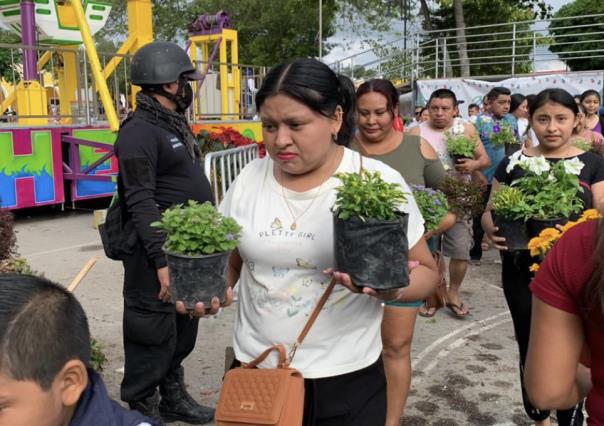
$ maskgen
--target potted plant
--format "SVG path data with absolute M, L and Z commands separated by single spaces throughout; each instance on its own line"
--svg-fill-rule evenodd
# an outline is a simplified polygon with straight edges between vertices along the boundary
M 592 151 L 593 147 L 593 146 L 592 142 L 584 138 L 578 137 L 574 139 L 573 144 L 578 148 L 582 150 L 587 152 Z
M 595 209 L 590 209 L 583 212 L 580 218 L 576 221 L 570 221 L 560 228 L 546 228 L 541 231 L 538 236 L 532 238 L 529 242 L 528 247 L 531 256 L 543 260 L 549 251 L 553 246 L 569 229 L 582 222 L 601 219 L 602 215 Z M 537 272 L 539 268 L 539 263 L 534 263 L 530 268 L 531 272 Z
M 415 200 L 424 219 L 426 232 L 431 232 L 438 228 L 439 225 L 448 212 L 449 206 L 445 194 L 441 191 L 419 185 L 412 185 L 411 187 Z
M 511 157 L 507 170 L 511 171 L 515 166 L 523 169 L 523 176 L 514 180 L 512 185 L 521 190 L 526 196 L 526 200 L 533 210 L 532 216 L 527 223 L 529 237 L 537 236 L 544 228 L 554 228 L 558 225 L 564 225 L 571 217 L 582 210 L 583 205 L 578 195 L 584 191 L 579 182 L 579 175 L 584 165 L 578 158 L 562 159 L 552 164 L 542 156 L 534 157 L 528 157 L 519 152 Z
M 459 135 L 455 134 L 447 134 L 446 139 L 447 150 L 453 162 L 453 165 L 457 164 L 459 160 L 466 159 L 474 159 L 475 142 L 469 139 L 462 134 Z
M 257 142 L 253 139 L 239 132 L 231 127 L 215 127 L 216 130 L 210 131 L 202 129 L 197 133 L 196 138 L 198 145 L 203 156 L 210 152 L 216 152 L 248 145 L 259 144 L 260 153 L 263 154 L 264 148 L 262 142 Z
M 180 204 L 172 207 L 163 212 L 161 220 L 151 225 L 166 232 L 166 240 L 164 246 L 169 268 L 172 299 L 183 301 L 187 309 L 194 309 L 196 302 L 202 302 L 208 307 L 213 296 L 223 295 L 225 291 L 226 271 L 230 253 L 239 243 L 241 228 L 234 219 L 224 217 L 209 201 L 201 204 L 191 200 L 185 205 Z
M 449 210 L 459 218 L 470 218 L 481 214 L 483 206 L 482 196 L 482 188 L 477 184 L 468 180 L 464 177 L 450 172 L 441 183 L 440 189 L 445 195 L 449 204 Z
M 514 130 L 506 123 L 494 122 L 491 133 L 489 136 L 489 141 L 491 145 L 495 148 L 499 148 L 504 147 L 507 145 L 519 145 L 514 134 Z
M 532 208 L 527 202 L 525 194 L 520 189 L 502 184 L 494 194 L 492 201 L 492 211 L 494 224 L 499 228 L 497 232 L 498 235 L 506 238 L 506 245 L 509 250 L 527 250 L 528 238 L 526 226 L 526 222 L 532 215 Z
M 341 185 L 336 189 L 337 197 L 333 208 L 334 216 L 334 242 L 336 266 L 337 270 L 348 273 L 354 284 L 360 287 L 368 287 L 378 290 L 385 290 L 404 287 L 409 284 L 407 227 L 408 223 L 408 215 L 400 210 L 400 206 L 406 202 L 406 194 L 402 192 L 400 185 L 385 182 L 378 171 L 372 172 L 363 169 L 358 173 L 339 173 L 334 176 L 341 180 Z

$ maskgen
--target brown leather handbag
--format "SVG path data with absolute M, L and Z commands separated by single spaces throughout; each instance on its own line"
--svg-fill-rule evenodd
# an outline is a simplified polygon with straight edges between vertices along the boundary
M 290 354 L 286 357 L 285 347 L 281 344 L 275 344 L 265 350 L 262 354 L 252 361 L 237 368 L 228 371 L 225 376 L 215 413 L 215 426 L 243 426 L 260 425 L 283 426 L 300 426 L 303 420 L 304 400 L 304 380 L 300 372 L 289 367 L 297 349 L 300 345 L 313 324 L 334 287 L 336 280 L 332 280 L 314 309 L 308 321 L 292 347 Z M 256 368 L 273 351 L 278 351 L 278 363 L 276 368 Z

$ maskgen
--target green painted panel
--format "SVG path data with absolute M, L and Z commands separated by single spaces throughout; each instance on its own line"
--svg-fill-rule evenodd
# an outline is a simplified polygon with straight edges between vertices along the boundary
M 8 10 L 10 11 L 5 11 L 1 13 L 5 16 L 13 16 L 20 15 L 20 10 Z
M 21 171 L 30 174 L 34 174 L 38 175 L 43 170 L 52 177 L 52 148 L 50 131 L 32 132 L 31 136 L 32 150 L 32 154 L 28 155 L 19 155 L 15 156 L 12 149 L 13 143 L 13 133 L 9 131 L 7 132 L 0 132 L 0 170 L 5 174 L 15 174 Z
M 118 135 L 109 129 L 87 129 L 77 130 L 73 129 L 72 135 L 77 138 L 98 142 L 105 143 L 113 145 Z M 80 145 L 79 148 L 80 159 L 81 165 L 85 167 L 91 164 L 100 158 L 102 154 L 95 153 L 96 148 Z M 108 164 L 109 160 L 105 163 Z
M 101 15 L 91 14 L 90 16 L 89 14 L 89 19 L 94 20 L 102 20 L 105 18 Z
M 50 10 L 46 9 L 37 9 L 34 11 L 38 14 L 43 15 L 50 15 L 53 13 Z

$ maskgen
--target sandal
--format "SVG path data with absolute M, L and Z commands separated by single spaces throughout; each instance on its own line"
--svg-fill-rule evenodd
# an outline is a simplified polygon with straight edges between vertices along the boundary
M 446 306 L 457 318 L 463 318 L 469 315 L 471 311 L 467 310 L 464 314 L 464 310 L 465 306 L 463 302 L 459 305 L 452 303 L 447 303 Z
M 437 311 L 438 311 L 439 307 L 433 306 L 428 306 L 427 302 L 423 302 L 425 303 L 419 308 L 418 314 L 423 317 L 428 318 L 433 318 Z M 432 310 L 433 308 L 433 311 L 429 311 Z

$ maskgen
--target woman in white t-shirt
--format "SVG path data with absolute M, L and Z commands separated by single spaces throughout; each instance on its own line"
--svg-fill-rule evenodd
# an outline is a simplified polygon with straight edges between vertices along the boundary
M 234 348 L 237 362 L 250 362 L 275 342 L 291 347 L 333 275 L 338 283 L 303 343 L 297 350 L 291 366 L 299 370 L 305 378 L 305 402 L 304 425 L 384 425 L 386 409 L 386 386 L 381 355 L 382 347 L 380 333 L 383 299 L 420 300 L 432 292 L 438 281 L 437 268 L 423 238 L 423 219 L 412 196 L 400 208 L 409 214 L 408 235 L 412 268 L 409 287 L 384 294 L 353 286 L 349 276 L 342 272 L 325 273 L 333 266 L 333 216 L 331 210 L 336 198 L 335 189 L 341 182 L 332 175 L 338 172 L 357 172 L 360 166 L 360 154 L 344 147 L 351 138 L 354 125 L 354 87 L 346 77 L 339 77 L 326 65 L 314 59 L 302 59 L 274 67 L 267 75 L 256 97 L 256 104 L 263 127 L 263 139 L 269 156 L 254 161 L 245 167 L 228 191 L 219 209 L 242 225 L 242 238 L 239 246 L 230 259 L 229 282 L 239 286 L 239 301 L 235 323 Z M 377 160 L 363 158 L 363 167 L 369 171 L 378 170 L 386 181 L 399 183 L 405 193 L 412 193 L 399 173 Z M 260 367 L 275 367 L 275 358 L 269 358 Z M 388 267 L 389 258 L 384 258 L 384 267 Z

